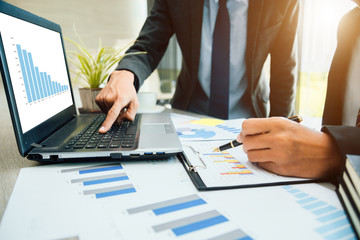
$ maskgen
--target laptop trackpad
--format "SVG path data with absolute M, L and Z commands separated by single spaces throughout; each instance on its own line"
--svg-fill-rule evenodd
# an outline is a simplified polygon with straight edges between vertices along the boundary
M 144 124 L 146 125 L 142 125 L 140 130 L 141 132 L 141 134 L 147 134 L 145 135 L 151 134 L 149 135 L 153 134 L 157 135 L 158 134 L 166 134 L 165 125 L 163 124 Z

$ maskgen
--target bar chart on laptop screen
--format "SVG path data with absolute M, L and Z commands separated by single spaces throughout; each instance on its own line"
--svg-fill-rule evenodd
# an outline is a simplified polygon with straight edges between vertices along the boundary
M 60 33 L 16 18 L 0 13 L 0 25 L 1 37 L 6 57 L 6 61 L 9 74 L 23 133 L 24 133 L 65 109 L 73 104 L 70 87 L 68 74 L 61 37 Z
M 34 61 L 32 57 L 32 53 L 22 48 L 20 44 L 16 44 L 16 46 L 18 57 L 22 74 L 22 79 L 24 84 L 27 101 L 27 103 L 31 103 L 40 100 L 42 100 L 55 95 L 69 90 L 69 85 L 63 85 L 57 82 L 51 81 L 51 76 L 46 72 L 41 71 L 38 66 L 34 65 Z

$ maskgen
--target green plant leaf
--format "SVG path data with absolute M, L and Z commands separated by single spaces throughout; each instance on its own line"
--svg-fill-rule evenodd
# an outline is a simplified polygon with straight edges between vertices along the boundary
M 75 76 L 73 82 L 87 88 L 99 88 L 107 79 L 110 73 L 110 69 L 124 57 L 128 55 L 142 54 L 146 54 L 146 52 L 142 52 L 130 53 L 124 54 L 123 52 L 134 42 L 131 42 L 124 46 L 119 49 L 117 49 L 110 47 L 103 47 L 101 39 L 99 39 L 99 43 L 98 48 L 96 52 L 92 54 L 90 50 L 87 48 L 74 27 L 74 31 L 77 38 L 78 38 L 78 42 L 65 37 L 63 38 L 72 44 L 73 44 L 77 51 L 67 51 L 67 57 L 69 61 L 73 66 L 76 69 L 71 71 Z

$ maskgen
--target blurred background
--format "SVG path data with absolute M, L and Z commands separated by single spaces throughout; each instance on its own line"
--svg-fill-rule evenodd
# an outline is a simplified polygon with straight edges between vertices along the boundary
M 155 0 L 106 0 L 102 1 L 92 0 L 13 0 L 7 0 L 7 2 L 55 22 L 61 25 L 65 37 L 72 39 L 77 39 L 73 29 L 75 27 L 83 42 L 91 49 L 97 49 L 101 37 L 103 46 L 122 47 L 135 40 Z M 337 26 L 342 16 L 356 5 L 349 0 L 301 0 L 301 10 L 300 25 L 298 37 L 298 56 L 299 60 L 297 90 L 296 109 L 297 113 L 303 116 L 307 125 L 317 128 L 321 127 L 321 119 L 326 92 L 326 85 L 328 73 L 337 42 L 336 38 Z M 162 61 L 146 85 L 142 87 L 141 91 L 156 91 L 159 98 L 165 102 L 173 96 L 176 78 L 181 67 L 181 54 L 175 38 L 172 38 L 167 51 Z M 76 91 L 74 91 L 76 104 L 82 106 Z M 66 50 L 72 50 L 73 46 L 65 41 Z

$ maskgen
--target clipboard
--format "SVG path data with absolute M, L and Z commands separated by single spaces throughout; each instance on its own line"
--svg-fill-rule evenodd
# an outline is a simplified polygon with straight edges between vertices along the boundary
M 180 161 L 187 172 L 189 176 L 196 188 L 200 191 L 220 190 L 225 189 L 247 188 L 284 185 L 309 183 L 320 182 L 328 181 L 328 179 L 309 179 L 299 178 L 285 177 L 270 173 L 265 170 L 260 170 L 263 172 L 267 172 L 270 177 L 263 179 L 267 181 L 261 181 L 261 179 L 258 181 L 242 183 L 232 183 L 228 182 L 216 184 L 212 184 L 207 181 L 211 176 L 207 178 L 201 173 L 206 173 L 207 171 L 211 171 L 211 166 L 208 166 L 209 160 L 204 158 L 201 152 L 196 149 L 196 144 L 204 144 L 204 142 L 200 143 L 192 143 L 191 146 L 187 145 L 184 146 L 184 151 L 178 154 L 177 156 Z M 193 153 L 191 160 L 186 154 L 185 148 L 189 148 Z M 194 155 L 198 157 L 198 159 L 194 159 Z

